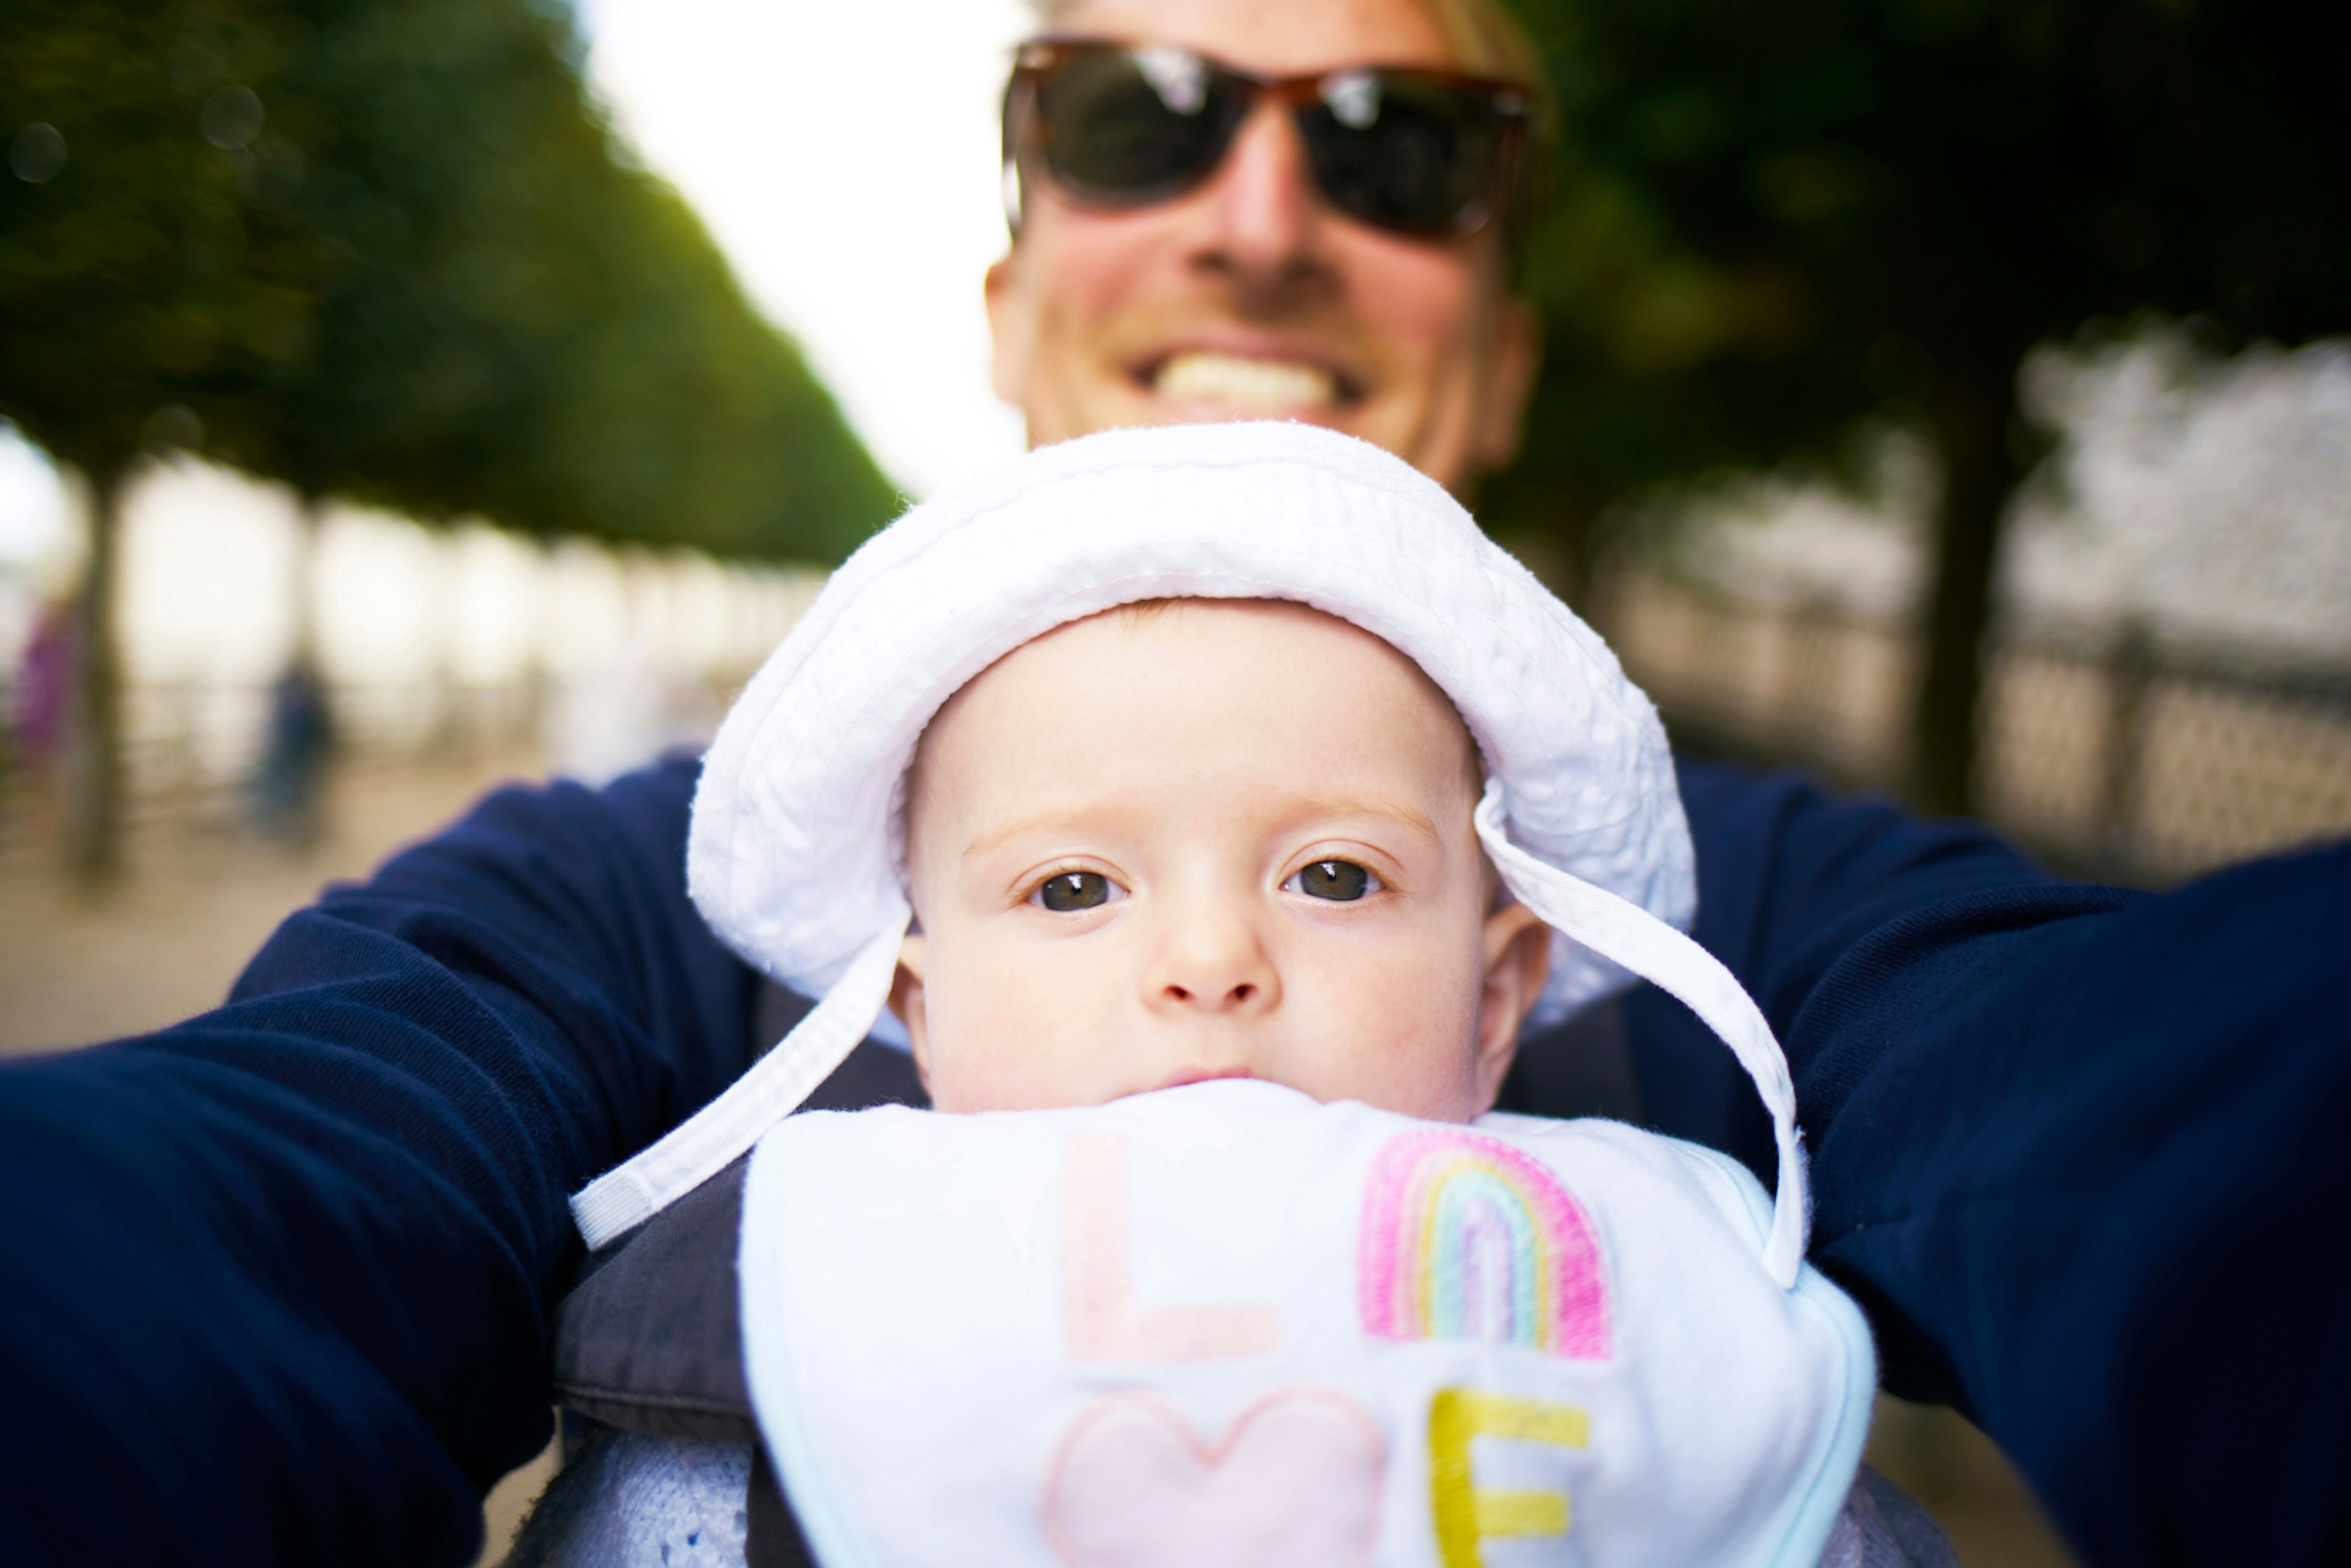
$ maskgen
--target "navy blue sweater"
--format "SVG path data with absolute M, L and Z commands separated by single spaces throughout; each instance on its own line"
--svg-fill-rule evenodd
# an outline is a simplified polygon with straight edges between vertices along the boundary
M 143 1039 L 0 1067 L 0 1563 L 463 1563 L 477 1548 L 479 1492 L 547 1437 L 548 1315 L 580 1258 L 565 1197 L 707 1100 L 745 1065 L 757 983 L 691 910 L 682 872 L 694 765 L 678 761 L 593 792 L 567 785 L 498 792 L 458 825 L 287 921 L 216 1011 Z M 2054 881 L 1980 831 L 1824 797 L 1798 780 L 1685 767 L 1702 888 L 1697 934 L 1756 994 L 1789 1050 L 1815 1164 L 1815 1260 L 1863 1300 L 1880 1337 L 1890 1387 L 1959 1404 L 2014 1457 L 2091 1563 L 2346 1561 L 2351 1539 L 2351 848 L 2243 866 L 2160 898 Z M 1642 990 L 1625 1007 L 1634 1058 L 1654 1123 L 1766 1165 L 1763 1124 L 1727 1053 L 1675 1002 Z

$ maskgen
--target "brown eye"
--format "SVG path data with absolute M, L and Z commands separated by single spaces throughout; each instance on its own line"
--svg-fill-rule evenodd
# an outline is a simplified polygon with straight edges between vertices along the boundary
M 1102 873 L 1087 871 L 1072 871 L 1056 873 L 1040 884 L 1029 900 L 1050 912 L 1079 912 L 1102 906 L 1124 893 Z
M 1284 888 L 1308 896 L 1335 902 L 1357 901 L 1379 885 L 1374 874 L 1357 863 L 1337 860 L 1314 862 L 1291 875 Z

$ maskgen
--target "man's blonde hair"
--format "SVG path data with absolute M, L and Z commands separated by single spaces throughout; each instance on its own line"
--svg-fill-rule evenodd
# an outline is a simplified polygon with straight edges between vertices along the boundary
M 1454 51 L 1456 67 L 1466 74 L 1513 82 L 1542 93 L 1546 76 L 1541 57 L 1529 35 L 1501 0 L 1417 0 L 1430 12 Z M 1040 28 L 1058 26 L 1084 0 L 1029 0 Z

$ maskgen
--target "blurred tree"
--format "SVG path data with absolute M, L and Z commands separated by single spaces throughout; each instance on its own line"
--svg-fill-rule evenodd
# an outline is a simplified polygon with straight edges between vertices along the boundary
M 2347 36 L 2342 8 L 2274 0 L 1516 0 L 1555 72 L 1562 145 L 1530 248 L 1528 286 L 1546 318 L 1548 362 L 1532 407 L 1525 458 L 1488 490 L 1488 512 L 1502 528 L 1552 528 L 1579 555 L 1600 509 L 1648 486 L 1724 465 L 1834 456 L 1864 415 L 1888 412 L 1931 434 L 1945 472 L 1916 744 L 1916 792 L 1931 810 L 1966 810 L 1992 561 L 2005 501 L 2036 454 L 2017 416 L 2016 371 L 2031 346 L 2148 309 L 2193 318 L 2221 340 L 2297 339 L 2351 326 L 2351 131 L 2338 81 Z
M 753 311 L 698 222 L 674 193 L 638 167 L 588 103 L 577 73 L 578 40 L 565 19 L 519 4 L 458 0 L 287 0 L 285 29 L 307 39 L 274 76 L 269 97 L 305 171 L 288 214 L 320 242 L 326 276 L 310 352 L 261 376 L 272 416 L 246 456 L 310 495 L 350 493 L 426 516 L 477 511 L 515 528 L 652 544 L 691 544 L 729 554 L 837 560 L 890 514 L 895 498 L 786 339 Z
M 91 878 L 112 869 L 120 795 L 112 566 L 122 481 L 143 449 L 160 444 L 203 450 L 291 484 L 308 502 L 342 493 L 433 518 L 475 512 L 514 528 L 763 556 L 836 560 L 892 511 L 895 497 L 788 340 L 751 308 L 701 226 L 674 193 L 636 165 L 588 101 L 569 12 L 502 0 L 20 0 L 0 18 L 0 134 L 14 137 L 0 222 L 0 411 L 91 481 L 94 543 L 83 593 L 71 861 Z
M 195 95 L 176 67 L 175 47 L 193 15 L 186 5 L 23 0 L 0 16 L 0 133 L 10 140 L 10 179 L 0 204 L 0 410 L 89 479 L 92 518 L 89 557 L 76 606 L 76 662 L 67 744 L 68 855 L 83 875 L 98 879 L 113 869 L 119 792 L 117 639 L 113 623 L 114 559 L 124 478 L 143 445 L 202 442 L 186 399 L 224 369 L 299 354 L 314 301 L 286 278 L 278 247 L 252 245 L 236 182 L 246 105 L 242 98 Z

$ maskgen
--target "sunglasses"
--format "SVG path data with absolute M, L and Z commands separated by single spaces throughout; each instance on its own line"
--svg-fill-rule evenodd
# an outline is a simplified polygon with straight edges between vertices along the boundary
M 1507 83 L 1420 68 L 1364 67 L 1311 76 L 1269 78 L 1177 47 L 1130 47 L 1100 41 L 1042 39 L 1021 45 L 1005 99 L 1004 137 L 1008 205 L 1018 228 L 1018 174 L 1038 162 L 1062 193 L 1081 204 L 1106 208 L 1137 207 L 1178 197 L 1211 177 L 1259 99 L 1270 96 L 1290 109 L 1317 191 L 1338 212 L 1390 232 L 1422 237 L 1474 235 L 1510 204 L 1533 108 L 1528 89 Z

